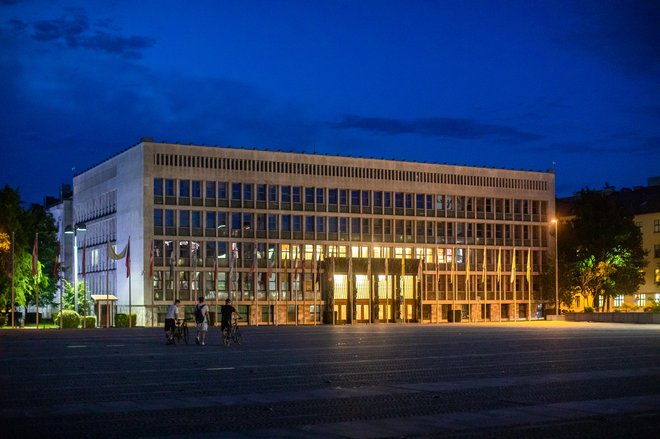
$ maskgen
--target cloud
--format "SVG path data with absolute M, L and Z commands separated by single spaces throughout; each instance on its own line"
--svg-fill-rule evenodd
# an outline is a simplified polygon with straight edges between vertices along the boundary
M 142 51 L 151 47 L 155 44 L 155 39 L 139 36 L 124 36 L 109 31 L 110 27 L 107 21 L 98 21 L 95 29 L 91 26 L 84 10 L 80 9 L 68 9 L 63 17 L 55 19 L 37 21 L 33 25 L 32 39 L 43 42 L 63 42 L 71 49 L 81 48 L 118 55 L 127 59 L 138 59 L 142 57 Z
M 657 27 L 660 22 L 660 2 L 644 0 L 613 1 L 596 0 L 584 2 L 572 2 L 571 6 L 576 10 L 576 22 L 569 24 L 571 29 L 556 40 L 559 45 L 567 49 L 590 53 L 601 58 L 626 74 L 639 75 L 656 75 L 660 73 L 660 32 Z
M 442 117 L 420 118 L 408 121 L 394 119 L 349 115 L 344 117 L 342 121 L 334 125 L 337 129 L 355 129 L 388 135 L 415 134 L 426 136 L 467 140 L 484 139 L 491 139 L 497 142 L 517 144 L 539 140 L 545 137 L 537 134 L 524 132 L 508 126 L 482 123 L 471 119 Z

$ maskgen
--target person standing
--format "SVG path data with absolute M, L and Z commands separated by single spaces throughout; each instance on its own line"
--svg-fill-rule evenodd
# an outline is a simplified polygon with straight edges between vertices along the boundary
M 235 315 L 238 318 L 240 318 L 236 310 L 232 305 L 231 299 L 227 298 L 224 305 L 221 308 L 221 333 L 224 338 L 225 330 L 230 330 L 232 323 L 232 319 Z
M 165 319 L 165 328 L 164 328 L 167 340 L 167 345 L 175 344 L 174 339 L 174 335 L 176 323 L 176 319 L 178 318 L 178 305 L 181 301 L 178 299 L 176 299 L 173 304 L 170 304 L 167 311 Z
M 205 345 L 205 337 L 208 330 L 208 322 L 210 321 L 209 308 L 204 302 L 204 297 L 199 297 L 196 305 L 195 316 L 197 327 L 198 333 L 197 331 L 196 344 Z

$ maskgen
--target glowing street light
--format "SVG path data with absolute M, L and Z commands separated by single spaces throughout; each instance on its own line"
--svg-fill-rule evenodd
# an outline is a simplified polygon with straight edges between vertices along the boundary
M 84 232 L 87 230 L 85 224 L 81 222 L 82 223 L 76 223 L 73 227 L 70 225 L 66 226 L 64 233 L 67 234 L 73 234 L 73 263 L 74 267 L 73 274 L 74 304 L 74 308 L 77 313 L 78 309 L 78 295 L 77 288 L 78 268 L 77 245 L 77 232 Z
M 556 307 L 556 315 L 559 315 L 559 300 L 558 277 L 558 225 L 559 223 L 557 218 L 553 218 L 551 221 L 555 226 L 555 283 L 556 303 L 555 301 Z

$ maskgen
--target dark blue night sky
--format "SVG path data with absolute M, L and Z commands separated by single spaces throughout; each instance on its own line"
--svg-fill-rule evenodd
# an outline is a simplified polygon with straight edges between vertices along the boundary
M 660 2 L 656 1 L 276 1 L 40 1 L 0 0 L 0 75 L 2 183 L 18 187 L 24 200 L 38 202 L 71 180 L 72 172 L 79 172 L 138 142 L 141 137 L 173 142 L 333 154 L 546 171 L 556 166 L 558 196 L 567 196 L 584 187 L 597 189 L 608 183 L 618 188 L 646 184 L 647 177 L 660 175 Z

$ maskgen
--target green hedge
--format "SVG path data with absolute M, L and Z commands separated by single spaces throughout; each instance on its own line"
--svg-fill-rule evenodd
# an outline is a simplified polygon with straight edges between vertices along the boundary
M 82 318 L 79 314 L 72 310 L 63 310 L 61 314 L 62 322 L 62 328 L 78 328 L 82 322 Z M 54 321 L 55 325 L 60 326 L 60 315 L 59 313 L 55 315 Z
M 115 327 L 129 327 L 128 320 L 128 314 L 120 313 L 119 313 L 115 315 Z M 136 325 L 137 317 L 135 313 L 130 315 L 131 319 L 131 327 L 137 326 Z
M 96 316 L 86 316 L 84 319 L 86 323 L 87 324 L 82 326 L 84 327 L 89 328 L 95 328 L 96 326 Z

